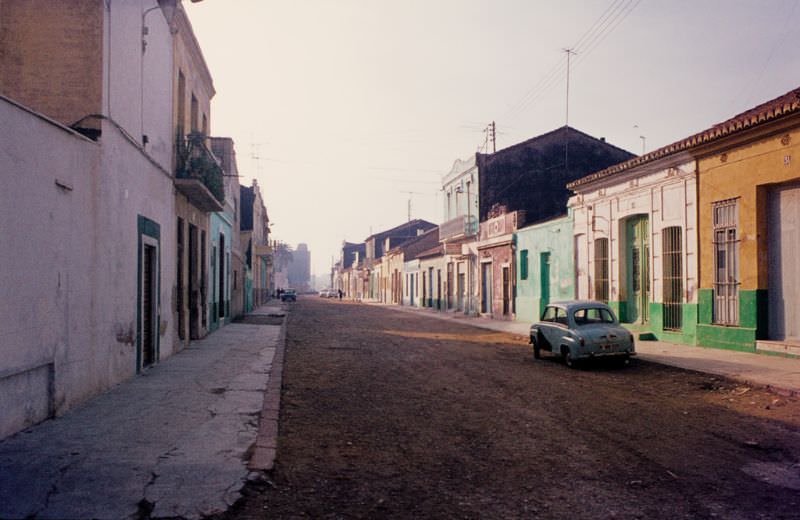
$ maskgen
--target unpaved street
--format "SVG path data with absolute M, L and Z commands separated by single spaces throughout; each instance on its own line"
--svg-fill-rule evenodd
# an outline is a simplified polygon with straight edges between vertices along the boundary
M 248 496 L 227 513 L 229 518 L 665 518 L 722 518 L 729 519 L 798 518 L 800 509 L 800 404 L 795 400 L 702 375 L 639 361 L 624 369 L 605 365 L 570 371 L 555 358 L 535 361 L 527 344 L 519 338 L 385 308 L 307 297 L 294 304 L 288 321 L 286 359 L 277 461 L 270 482 L 250 487 Z

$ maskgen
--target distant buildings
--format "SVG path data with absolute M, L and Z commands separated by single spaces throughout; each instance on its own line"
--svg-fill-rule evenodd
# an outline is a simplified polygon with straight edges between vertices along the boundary
M 443 223 L 437 228 L 421 230 L 389 246 L 371 236 L 363 243 L 344 243 L 333 277 L 347 297 L 504 319 L 534 322 L 549 302 L 564 299 L 593 299 L 608 302 L 625 326 L 642 337 L 673 342 L 750 351 L 800 355 L 800 262 L 800 163 L 795 157 L 800 139 L 800 88 L 696 134 L 639 157 L 567 126 L 491 154 L 479 154 L 456 162 L 442 180 L 444 198 Z
M 291 252 L 292 258 L 290 265 L 289 263 L 288 282 L 289 286 L 301 292 L 307 292 L 311 290 L 310 252 L 306 243 L 301 243 Z

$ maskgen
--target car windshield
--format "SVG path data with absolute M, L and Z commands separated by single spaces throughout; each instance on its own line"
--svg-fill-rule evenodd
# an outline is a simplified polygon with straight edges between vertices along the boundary
M 611 312 L 603 308 L 583 308 L 574 311 L 573 315 L 574 323 L 578 326 L 601 324 L 613 324 L 615 321 Z

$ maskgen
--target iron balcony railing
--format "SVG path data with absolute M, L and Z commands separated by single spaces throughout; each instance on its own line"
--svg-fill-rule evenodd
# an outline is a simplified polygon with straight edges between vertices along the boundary
M 179 133 L 176 137 L 176 170 L 175 175 L 177 179 L 192 179 L 201 181 L 202 183 L 220 204 L 224 204 L 225 198 L 223 178 L 223 170 L 218 160 L 206 145 L 206 137 L 203 133 L 194 132 L 184 136 Z
M 476 216 L 472 215 L 462 215 L 446 222 L 440 225 L 439 233 L 440 237 L 440 241 L 472 236 L 476 235 L 478 231 L 478 220 Z

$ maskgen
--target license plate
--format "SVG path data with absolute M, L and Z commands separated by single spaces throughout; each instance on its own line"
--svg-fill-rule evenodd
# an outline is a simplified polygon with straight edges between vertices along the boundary
M 615 349 L 619 347 L 619 344 L 614 344 L 616 343 L 612 344 L 603 345 L 603 349 L 606 350 L 611 350 Z

